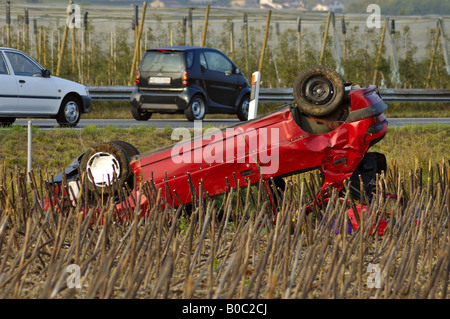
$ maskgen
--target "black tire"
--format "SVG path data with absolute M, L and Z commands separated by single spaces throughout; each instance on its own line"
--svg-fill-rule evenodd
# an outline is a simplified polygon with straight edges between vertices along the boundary
M 354 199 L 359 200 L 361 199 L 360 185 L 360 181 L 363 180 L 364 190 L 366 195 L 369 202 L 371 201 L 373 196 L 372 192 L 376 189 L 376 174 L 380 174 L 387 171 L 387 163 L 385 155 L 381 153 L 375 152 L 367 152 L 355 170 L 350 178 L 351 186 L 351 193 Z
M 248 119 L 248 115 L 249 109 L 250 99 L 248 95 L 247 95 L 245 96 L 244 96 L 239 105 L 237 115 L 240 121 L 247 121 Z
M 124 150 L 130 158 L 136 155 L 139 155 L 140 153 L 135 146 L 127 142 L 119 140 L 113 140 L 115 141 L 111 141 L 110 143 L 118 145 L 124 149 Z
M 201 120 L 205 117 L 206 113 L 206 103 L 204 98 L 200 95 L 195 95 L 191 100 L 188 106 L 184 111 L 184 113 L 188 121 Z
M 342 104 L 345 91 L 344 81 L 340 75 L 334 70 L 325 66 L 319 65 L 304 70 L 299 74 L 294 82 L 293 89 L 294 98 L 300 111 L 309 116 L 318 117 L 324 117 L 336 111 Z
M 0 117 L 0 127 L 8 127 L 10 126 L 15 122 L 16 118 L 12 117 Z
M 123 187 L 127 181 L 130 185 L 130 178 L 133 176 L 131 171 L 130 162 L 130 158 L 122 147 L 113 143 L 104 143 L 95 146 L 86 151 L 82 157 L 80 164 L 80 173 L 86 175 L 88 188 L 92 191 L 96 191 L 101 194 L 114 195 L 116 190 Z M 114 171 L 117 178 L 118 179 L 114 179 Z
M 80 108 L 81 104 L 79 99 L 74 96 L 66 96 L 61 103 L 59 111 L 56 117 L 58 124 L 63 127 L 75 127 L 78 123 L 81 117 Z
M 131 109 L 132 116 L 133 116 L 135 120 L 140 121 L 146 121 L 150 119 L 153 113 L 149 112 L 143 111 L 132 106 Z

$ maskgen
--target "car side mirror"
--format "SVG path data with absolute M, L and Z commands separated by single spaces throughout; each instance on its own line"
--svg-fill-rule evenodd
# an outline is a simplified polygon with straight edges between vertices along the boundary
M 47 78 L 50 77 L 51 73 L 50 70 L 45 69 L 43 70 L 42 70 L 41 74 L 43 75 L 41 76 Z

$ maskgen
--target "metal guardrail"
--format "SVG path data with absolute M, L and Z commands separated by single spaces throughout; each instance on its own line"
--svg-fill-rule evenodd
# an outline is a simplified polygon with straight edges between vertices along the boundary
M 450 90 L 432 89 L 379 89 L 380 94 L 385 102 L 429 102 L 440 103 L 438 102 L 450 103 Z M 93 101 L 129 101 L 135 86 L 89 86 L 88 88 Z M 288 103 L 293 101 L 292 89 L 272 88 L 260 88 L 259 97 L 259 102 L 274 103 L 280 103 L 278 102 Z

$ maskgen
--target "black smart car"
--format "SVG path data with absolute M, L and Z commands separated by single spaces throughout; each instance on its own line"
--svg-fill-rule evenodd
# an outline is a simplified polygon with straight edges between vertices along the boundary
M 174 46 L 147 50 L 140 63 L 136 77 L 136 87 L 131 97 L 131 113 L 136 120 L 144 121 L 149 119 L 153 113 L 184 113 L 188 121 L 202 120 L 206 114 L 219 113 L 237 114 L 240 120 L 247 120 L 251 89 L 249 83 L 243 74 L 229 58 L 218 50 L 212 48 L 188 46 Z

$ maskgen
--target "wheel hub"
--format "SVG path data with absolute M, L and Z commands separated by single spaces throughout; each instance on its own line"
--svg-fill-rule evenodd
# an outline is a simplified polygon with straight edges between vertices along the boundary
M 120 174 L 120 165 L 118 160 L 112 155 L 108 153 L 104 152 L 97 152 L 89 158 L 87 164 L 86 171 L 92 173 L 87 176 L 91 182 L 97 186 L 101 187 L 110 186 L 113 182 L 115 178 L 119 178 Z
M 315 77 L 311 79 L 306 83 L 305 92 L 305 96 L 309 99 L 316 104 L 324 104 L 328 102 L 332 98 L 333 94 L 333 88 L 331 84 L 325 78 Z
M 78 116 L 78 109 L 77 105 L 73 102 L 69 102 L 65 107 L 65 116 L 67 120 L 69 123 L 73 123 L 77 120 Z

